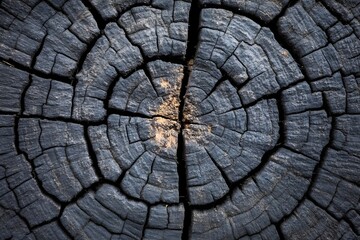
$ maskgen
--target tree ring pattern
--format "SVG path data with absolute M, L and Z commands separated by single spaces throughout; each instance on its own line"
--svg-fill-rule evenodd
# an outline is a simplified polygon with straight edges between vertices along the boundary
M 360 48 L 357 11 L 360 5 L 357 1 L 265 1 L 262 5 L 254 1 L 217 1 L 213 0 L 189 1 L 110 1 L 105 5 L 96 0 L 42 1 L 27 3 L 18 0 L 14 5 L 5 0 L 0 5 L 2 17 L 0 47 L 0 83 L 5 89 L 0 105 L 0 127 L 3 145 L 0 149 L 1 166 L 0 223 L 0 239 L 45 239 L 50 236 L 56 239 L 100 239 L 107 238 L 130 239 L 314 239 L 318 238 L 355 239 L 359 237 L 359 159 L 359 74 Z M 323 219 L 322 225 L 316 219 Z

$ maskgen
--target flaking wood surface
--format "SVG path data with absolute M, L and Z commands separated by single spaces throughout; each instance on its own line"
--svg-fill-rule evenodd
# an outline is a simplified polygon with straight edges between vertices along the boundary
M 345 239 L 360 239 L 360 0 L 350 0 L 83 0 L 0 0 L 0 239 L 184 239 Z

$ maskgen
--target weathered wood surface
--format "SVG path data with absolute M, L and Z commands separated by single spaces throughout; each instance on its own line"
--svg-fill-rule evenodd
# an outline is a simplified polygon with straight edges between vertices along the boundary
M 0 239 L 360 239 L 360 0 L 352 0 L 114 0 L 0 0 Z

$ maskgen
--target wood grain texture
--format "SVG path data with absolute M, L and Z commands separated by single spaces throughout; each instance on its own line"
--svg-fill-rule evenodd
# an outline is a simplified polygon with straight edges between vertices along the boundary
M 360 0 L 354 0 L 113 0 L 0 0 L 0 239 L 265 239 L 360 239 Z

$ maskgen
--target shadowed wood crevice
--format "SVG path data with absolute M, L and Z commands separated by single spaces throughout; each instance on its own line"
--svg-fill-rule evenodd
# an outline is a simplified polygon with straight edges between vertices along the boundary
M 355 239 L 359 238 L 360 156 L 359 148 L 360 122 L 360 45 L 357 14 L 360 4 L 355 1 L 324 0 L 320 1 L 290 0 L 241 1 L 195 0 L 109 0 L 17 1 L 3 0 L 0 5 L 0 89 L 0 213 L 0 239 L 76 239 L 254 239 Z

